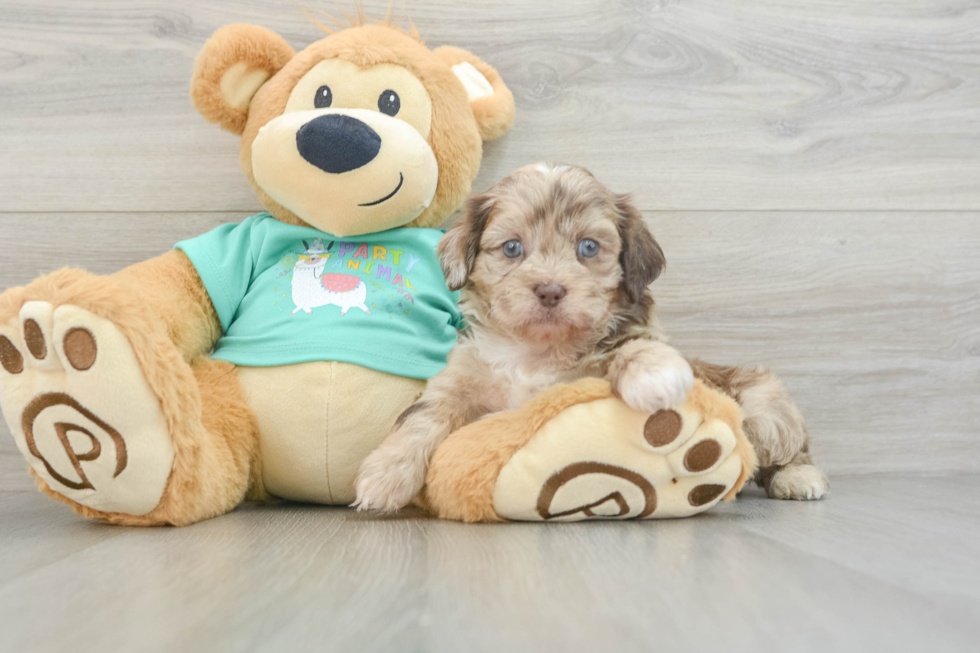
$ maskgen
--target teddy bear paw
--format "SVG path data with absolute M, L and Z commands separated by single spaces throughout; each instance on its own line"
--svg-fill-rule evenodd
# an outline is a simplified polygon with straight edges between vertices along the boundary
M 42 300 L 24 303 L 19 314 L 0 326 L 0 405 L 17 445 L 34 472 L 58 493 L 84 506 L 106 512 L 123 512 L 136 515 L 146 514 L 159 503 L 172 469 L 174 449 L 159 402 L 146 381 L 131 344 L 114 324 L 74 305 L 55 306 Z
M 735 486 L 742 474 L 743 462 L 737 451 L 737 438 L 731 426 L 720 418 L 705 419 L 701 412 L 689 404 L 651 414 L 637 411 L 614 397 L 572 406 L 544 425 L 538 433 L 505 464 L 498 476 L 493 497 L 493 508 L 502 518 L 527 521 L 573 521 L 587 519 L 617 519 L 686 517 L 710 509 Z

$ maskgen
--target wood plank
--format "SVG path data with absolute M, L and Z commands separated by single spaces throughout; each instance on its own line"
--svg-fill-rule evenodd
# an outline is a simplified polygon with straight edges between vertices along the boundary
M 746 213 L 742 214 L 647 214 L 667 255 L 668 271 L 653 287 L 665 325 L 680 351 L 719 363 L 768 365 L 781 374 L 811 426 L 814 456 L 833 472 L 980 470 L 980 261 L 980 225 L 975 214 Z
M 3 554 L 0 564 L 0 586 L 40 568 L 67 558 L 90 546 L 102 543 L 125 532 L 122 528 L 107 528 L 96 522 L 80 518 L 65 506 L 52 501 L 32 488 L 31 492 L 7 491 L 0 489 L 0 512 L 3 516 L 4 529 L 0 529 L 0 550 Z
M 971 602 L 980 599 L 980 587 L 963 585 L 963 578 L 980 578 L 980 562 L 969 544 L 974 525 L 980 521 L 980 496 L 959 494 L 964 488 L 980 486 L 980 478 L 946 474 L 912 479 L 902 474 L 880 474 L 866 480 L 844 476 L 824 507 L 808 512 L 805 519 L 801 519 L 797 508 L 790 502 L 742 502 L 738 511 L 745 518 L 744 527 L 754 534 L 838 563 L 858 574 L 872 576 L 901 590 L 909 587 Z M 901 509 L 895 509 L 910 491 L 917 495 Z M 940 523 L 944 535 L 928 531 L 928 525 Z M 896 557 L 918 561 L 910 565 L 894 565 Z M 886 549 L 896 555 L 881 558 L 877 555 Z M 905 535 L 895 538 L 894 533 L 905 530 Z M 852 536 L 857 531 L 865 533 L 861 538 Z M 777 528 L 768 528 L 775 521 Z
M 645 209 L 980 209 L 980 121 L 974 120 L 980 99 L 980 14 L 971 0 L 760 1 L 698 0 L 681 3 L 610 3 L 603 0 L 567 0 L 559 5 L 511 0 L 489 4 L 418 0 L 407 8 L 430 45 L 453 43 L 469 48 L 497 66 L 514 91 L 519 109 L 513 134 L 488 147 L 477 190 L 525 163 L 545 158 L 587 165 L 621 191 L 634 191 Z M 131 0 L 122 5 L 114 0 L 4 0 L 0 18 L 0 151 L 0 192 L 9 211 L 253 211 L 258 205 L 238 168 L 236 140 L 197 117 L 186 96 L 193 58 L 209 34 L 224 23 L 248 21 L 274 28 L 299 47 L 319 36 L 293 0 Z M 368 16 L 383 16 L 389 0 L 365 1 Z
M 36 491 L 35 485 L 29 474 L 27 464 L 16 447 L 5 421 L 0 423 L 0 492 L 25 492 Z
M 554 650 L 581 651 L 759 651 L 974 650 L 980 628 L 973 616 L 980 607 L 980 575 L 972 548 L 977 536 L 977 476 L 931 477 L 842 477 L 829 500 L 814 503 L 774 502 L 755 494 L 692 519 L 655 522 L 476 526 L 427 520 L 412 512 L 392 518 L 370 518 L 345 509 L 294 505 L 253 506 L 185 529 L 129 529 L 88 523 L 40 495 L 1 495 L 0 622 L 6 647 L 20 651 L 148 650 L 509 651 Z M 935 504 L 943 494 L 974 517 Z
M 980 413 L 980 263 L 980 216 L 968 213 L 743 213 L 647 213 L 647 218 L 667 254 L 668 270 L 654 286 L 661 316 L 676 346 L 687 354 L 724 364 L 768 364 L 782 376 L 810 423 L 816 459 L 831 473 L 899 471 L 980 471 L 977 418 Z M 164 251 L 175 242 L 245 214 L 0 214 L 0 261 L 0 288 L 26 283 L 39 274 L 69 265 L 107 273 Z M 17 456 L 12 446 L 0 455 Z M 40 241 L 27 234 L 45 234 Z

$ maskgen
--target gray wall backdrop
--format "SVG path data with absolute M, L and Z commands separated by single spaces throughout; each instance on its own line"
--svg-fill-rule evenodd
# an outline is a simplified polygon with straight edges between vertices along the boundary
M 651 2 L 563 0 L 559 2 L 414 0 L 406 8 L 428 44 L 464 46 L 497 67 L 517 98 L 515 130 L 487 148 L 476 191 L 529 161 L 550 160 L 585 165 L 616 191 L 632 191 L 668 255 L 668 272 L 654 285 L 663 320 L 682 351 L 718 362 L 769 364 L 782 375 L 810 422 L 816 459 L 829 473 L 980 471 L 980 7 L 964 0 L 790 0 Z M 0 289 L 66 265 L 107 273 L 164 251 L 178 240 L 262 210 L 237 166 L 237 139 L 200 119 L 187 98 L 194 55 L 214 29 L 231 22 L 255 22 L 279 31 L 298 49 L 321 36 L 293 0 L 86 0 L 1 0 L 0 22 Z M 0 488 L 26 488 L 30 482 L 5 426 L 0 434 Z M 365 1 L 367 16 L 381 18 L 388 3 Z

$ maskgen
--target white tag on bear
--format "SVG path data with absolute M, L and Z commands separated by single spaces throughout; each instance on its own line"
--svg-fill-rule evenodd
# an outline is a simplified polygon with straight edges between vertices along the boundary
M 470 102 L 493 95 L 494 91 L 490 83 L 473 65 L 467 62 L 463 62 L 452 66 L 452 70 L 463 84 L 468 94 Z

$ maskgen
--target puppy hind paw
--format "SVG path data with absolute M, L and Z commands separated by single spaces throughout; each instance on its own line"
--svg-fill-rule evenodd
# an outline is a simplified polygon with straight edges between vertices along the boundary
M 805 500 L 818 500 L 824 498 L 829 492 L 829 482 L 825 474 L 815 466 L 807 464 L 793 464 L 781 468 L 773 473 L 766 488 L 767 494 L 771 499 Z

